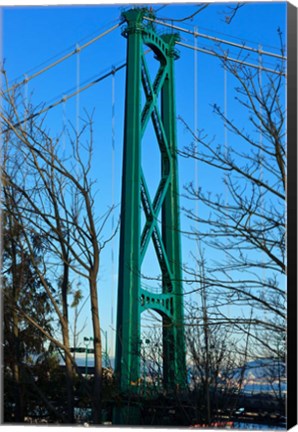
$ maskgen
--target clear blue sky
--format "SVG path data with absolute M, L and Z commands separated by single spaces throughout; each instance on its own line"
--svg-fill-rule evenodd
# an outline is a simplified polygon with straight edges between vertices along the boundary
M 29 75 L 79 45 L 116 23 L 122 11 L 122 6 L 98 6 L 22 7 L 4 7 L 3 12 L 3 52 L 6 70 L 11 81 Z M 115 182 L 112 186 L 112 82 L 111 77 L 79 95 L 80 113 L 85 108 L 90 111 L 95 107 L 95 146 L 93 175 L 97 179 L 98 195 L 98 211 L 101 215 L 111 204 L 112 187 L 115 189 L 115 203 L 120 203 L 124 91 L 125 70 L 121 70 L 115 77 Z M 230 24 L 224 22 L 228 11 L 226 3 L 212 4 L 192 19 L 176 24 L 192 31 L 195 25 L 198 32 L 257 48 L 261 45 L 262 49 L 273 52 L 279 52 L 278 28 L 285 34 L 286 24 L 286 2 L 248 3 L 239 10 Z M 198 105 L 197 127 L 215 138 L 220 145 L 224 143 L 224 126 L 212 114 L 212 104 L 224 105 L 224 72 L 217 58 L 198 52 L 197 57 L 198 64 Z M 121 35 L 121 30 L 117 30 L 83 51 L 79 58 L 79 75 L 80 83 L 98 75 L 125 60 L 126 41 Z M 108 331 L 109 345 L 114 339 L 111 327 L 116 325 L 115 313 L 116 309 L 118 245 L 118 237 L 103 251 L 99 282 L 99 294 L 102 329 Z M 33 100 L 36 104 L 56 100 L 77 85 L 78 58 L 74 56 L 52 70 L 31 81 L 24 90 L 29 93 L 34 92 Z M 190 126 L 194 128 L 194 51 L 179 47 L 180 58 L 176 63 L 176 90 L 177 112 Z M 51 111 L 47 117 L 53 132 L 62 125 L 65 117 L 75 122 L 75 111 L 78 100 L 75 98 Z M 192 15 L 197 9 L 197 5 L 176 5 L 170 4 L 160 10 L 157 16 L 179 19 Z M 152 192 L 157 181 L 159 167 L 154 158 L 156 152 L 150 148 L 145 151 L 147 162 L 144 166 L 145 175 L 150 173 Z M 187 160 L 180 160 L 180 186 L 194 179 L 195 172 L 194 162 Z M 218 179 L 208 176 L 208 170 L 200 165 L 198 182 L 207 186 L 209 190 L 223 190 Z M 227 108 L 231 116 L 241 118 L 234 100 L 234 82 L 227 76 Z M 180 149 L 192 140 L 182 125 L 177 124 Z M 192 245 L 183 238 L 183 261 L 188 262 Z M 213 49 L 215 43 L 198 38 L 198 47 Z M 194 39 L 192 35 L 181 34 L 182 42 L 194 45 Z M 91 320 L 82 337 L 91 335 Z M 229 47 L 229 56 L 236 56 L 239 50 Z M 182 229 L 188 229 L 188 222 L 182 217 Z M 89 318 L 89 306 L 88 301 L 83 316 Z M 115 259 L 112 267 L 111 249 L 113 245 Z M 269 60 L 268 67 L 274 67 L 274 60 Z M 148 271 L 152 272 L 153 264 L 148 263 Z M 256 61 L 256 57 L 250 56 L 247 61 Z M 115 315 L 111 319 L 112 304 Z M 163 4 L 153 6 L 158 10 Z

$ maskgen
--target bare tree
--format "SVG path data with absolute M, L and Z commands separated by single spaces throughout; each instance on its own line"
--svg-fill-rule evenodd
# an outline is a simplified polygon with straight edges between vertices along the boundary
M 208 190 L 204 184 L 197 188 L 192 181 L 185 188 L 185 196 L 192 202 L 199 201 L 200 213 L 191 208 L 183 208 L 192 226 L 187 235 L 206 248 L 206 268 L 203 276 L 196 271 L 202 264 L 201 258 L 196 255 L 194 268 L 188 265 L 185 269 L 186 279 L 199 285 L 204 284 L 222 320 L 234 326 L 241 332 L 251 334 L 251 356 L 264 355 L 264 350 L 271 352 L 271 356 L 280 356 L 281 351 L 274 342 L 276 335 L 284 334 L 286 310 L 285 297 L 285 282 L 286 266 L 285 245 L 286 153 L 286 122 L 284 94 L 285 83 L 283 59 L 276 62 L 276 73 L 261 72 L 239 63 L 232 62 L 225 58 L 221 63 L 235 84 L 235 99 L 242 116 L 233 121 L 218 104 L 213 104 L 213 114 L 221 119 L 229 138 L 227 143 L 217 143 L 216 137 L 208 138 L 206 131 L 193 131 L 183 119 L 179 118 L 191 135 L 194 142 L 182 149 L 180 153 L 183 157 L 192 158 L 208 167 L 210 174 L 218 179 L 218 190 Z M 228 306 L 233 306 L 233 314 L 227 312 Z M 285 53 L 281 47 L 281 57 Z
M 2 294 L 5 306 L 3 310 L 3 337 L 5 373 L 10 376 L 14 389 L 14 404 L 12 418 L 17 422 L 23 422 L 26 410 L 24 399 L 26 393 L 25 384 L 25 363 L 30 356 L 39 354 L 44 351 L 46 338 L 37 331 L 32 331 L 31 327 L 18 312 L 20 308 L 26 313 L 30 312 L 38 324 L 43 326 L 47 331 L 51 331 L 51 305 L 43 289 L 30 258 L 21 230 L 10 214 L 6 212 L 4 206 L 2 213 L 4 221 L 3 233 L 2 278 Z M 40 251 L 34 249 L 36 261 L 40 261 Z M 5 385 L 4 389 L 5 393 L 9 386 Z M 4 190 L 4 200 L 6 202 L 6 194 Z
M 93 422 L 99 424 L 101 415 L 102 359 L 102 353 L 98 297 L 98 276 L 101 251 L 109 239 L 103 240 L 105 224 L 113 209 L 109 208 L 100 219 L 95 216 L 94 182 L 90 177 L 93 139 L 92 117 L 88 115 L 80 132 L 71 129 L 68 134 L 70 148 L 65 158 L 61 151 L 61 136 L 51 137 L 45 126 L 45 117 L 39 118 L 27 112 L 28 118 L 26 122 L 20 120 L 20 108 L 15 95 L 5 94 L 5 110 L 1 114 L 6 141 L 10 148 L 9 154 L 11 158 L 21 158 L 26 164 L 19 166 L 17 177 L 11 174 L 9 159 L 2 171 L 4 181 L 23 198 L 21 204 L 10 208 L 10 212 L 18 219 L 30 248 L 30 239 L 28 235 L 28 226 L 38 240 L 46 245 L 47 252 L 44 257 L 43 263 L 44 269 L 39 275 L 53 304 L 59 320 L 62 333 L 62 344 L 55 338 L 50 339 L 64 349 L 68 387 L 69 421 L 73 422 L 73 360 L 70 354 L 70 346 L 68 302 L 72 277 L 76 274 L 81 276 L 88 283 L 92 318 L 95 367 L 93 397 Z M 54 297 L 46 283 L 45 273 L 49 277 L 56 279 L 59 294 Z M 31 254 L 32 261 L 34 265 L 34 255 Z M 83 144 L 83 137 L 88 144 Z

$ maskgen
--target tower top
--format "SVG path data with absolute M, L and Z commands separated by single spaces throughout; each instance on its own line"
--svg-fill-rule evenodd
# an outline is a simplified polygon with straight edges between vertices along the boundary
M 152 9 L 141 7 L 136 7 L 126 11 L 121 14 L 122 19 L 127 22 L 128 26 L 126 30 L 127 34 L 128 33 L 132 31 L 134 32 L 143 30 L 145 26 L 144 27 L 143 21 L 144 17 L 149 17 L 147 18 L 155 19 L 155 15 Z M 152 21 L 151 23 L 150 20 L 148 26 L 153 27 Z
M 179 59 L 179 51 L 175 47 L 176 42 L 181 39 L 179 33 L 171 33 L 157 34 L 154 21 L 156 17 L 152 8 L 136 7 L 123 12 L 121 16 L 123 20 L 128 24 L 123 30 L 122 35 L 127 38 L 129 34 L 134 34 L 139 33 L 143 34 L 145 44 L 147 44 L 156 53 L 156 49 L 165 50 L 165 44 L 167 45 L 166 54 L 175 59 Z

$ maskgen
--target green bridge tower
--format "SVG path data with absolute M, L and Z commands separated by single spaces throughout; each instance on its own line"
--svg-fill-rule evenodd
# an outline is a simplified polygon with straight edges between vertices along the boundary
M 153 309 L 162 316 L 163 346 L 163 386 L 166 391 L 174 392 L 184 387 L 186 382 L 185 344 L 184 340 L 180 237 L 179 226 L 178 179 L 176 149 L 176 123 L 174 81 L 174 62 L 178 57 L 175 45 L 178 34 L 165 34 L 160 36 L 155 32 L 151 13 L 145 8 L 134 8 L 122 14 L 126 24 L 123 34 L 127 39 L 127 63 L 122 186 L 119 269 L 117 319 L 116 356 L 115 370 L 121 392 L 130 394 L 137 391 L 140 374 L 141 347 L 140 343 L 141 313 L 147 309 Z M 151 120 L 161 156 L 160 180 L 153 200 L 150 196 L 141 161 L 142 140 L 146 129 Z M 152 292 L 141 285 L 142 264 L 151 238 L 162 275 L 162 290 L 159 294 Z M 151 81 L 144 47 L 153 51 L 158 68 L 155 78 Z M 143 211 L 145 223 L 141 226 Z M 161 230 L 158 223 L 161 219 Z

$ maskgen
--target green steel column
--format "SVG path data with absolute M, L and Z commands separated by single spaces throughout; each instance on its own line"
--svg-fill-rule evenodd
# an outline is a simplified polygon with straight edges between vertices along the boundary
M 122 14 L 127 23 L 125 34 L 127 38 L 127 66 L 123 164 L 120 239 L 117 322 L 116 357 L 115 370 L 121 392 L 128 394 L 139 389 L 140 367 L 140 340 L 141 312 L 148 308 L 155 309 L 163 318 L 163 356 L 164 382 L 167 390 L 174 391 L 184 387 L 186 382 L 185 347 L 184 340 L 180 237 L 177 158 L 176 153 L 176 122 L 174 88 L 174 61 L 176 54 L 174 47 L 177 35 L 165 35 L 160 38 L 154 31 L 152 25 L 142 25 L 144 15 L 150 15 L 146 9 L 136 8 Z M 154 200 L 150 197 L 141 165 L 141 145 L 144 132 L 151 118 L 161 153 L 161 178 Z M 150 239 L 152 239 L 163 277 L 163 292 L 159 294 L 152 294 L 140 286 L 141 270 L 142 264 Z M 146 60 L 143 54 L 143 45 L 149 46 L 153 51 L 160 66 L 153 83 L 147 69 Z M 115 410 L 115 421 L 119 424 L 132 424 L 132 418 L 137 414 L 131 411 L 131 407 L 126 406 Z M 141 210 L 145 213 L 146 221 L 141 234 Z M 162 231 L 161 235 L 157 222 L 162 212 Z M 144 90 L 145 102 L 142 108 L 142 90 Z
M 171 178 L 170 185 L 162 209 L 162 233 L 163 241 L 167 255 L 172 267 L 173 281 L 173 319 L 164 318 L 163 344 L 164 358 L 164 378 L 166 387 L 173 390 L 185 387 L 186 381 L 185 344 L 183 308 L 183 292 L 182 283 L 180 231 L 180 220 L 179 197 L 177 153 L 176 119 L 175 100 L 174 73 L 174 61 L 177 56 L 174 46 L 177 35 L 174 34 L 170 35 L 164 35 L 163 38 L 169 45 L 169 58 L 168 75 L 163 87 L 161 96 L 162 112 L 162 118 L 166 135 L 167 137 L 171 156 L 170 160 L 171 168 L 170 174 Z
M 115 371 L 119 381 L 121 391 L 129 390 L 131 385 L 139 379 L 140 357 L 140 305 L 139 301 L 140 279 L 139 275 L 140 267 L 140 196 L 141 174 L 141 74 L 142 22 L 143 14 L 142 10 L 134 9 L 124 14 L 128 24 L 126 31 L 127 39 L 127 66 L 125 112 L 124 146 L 123 163 L 121 213 L 119 270 L 118 292 L 117 325 L 116 358 Z

